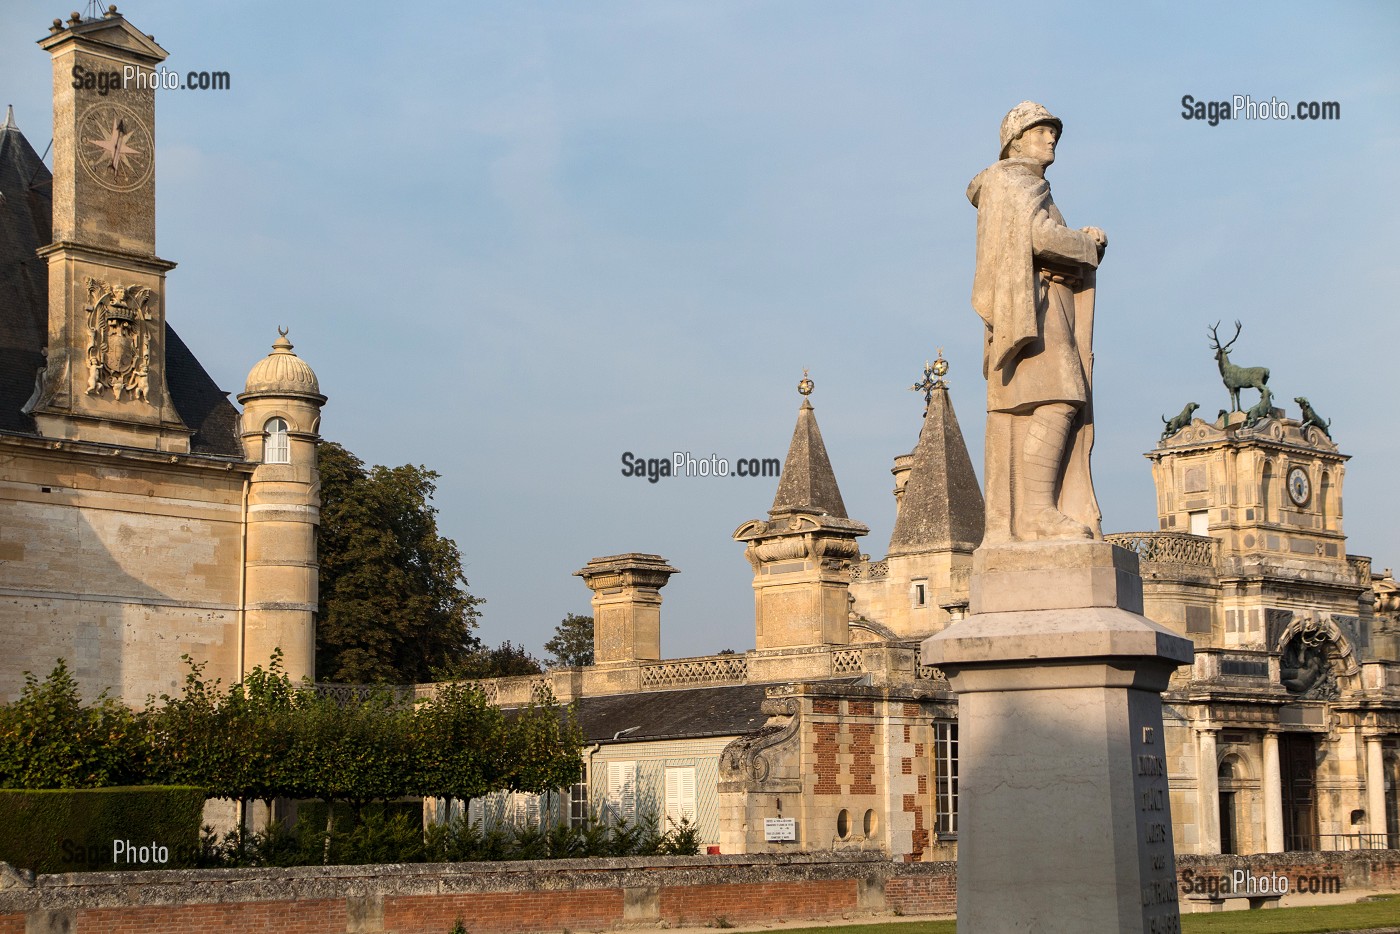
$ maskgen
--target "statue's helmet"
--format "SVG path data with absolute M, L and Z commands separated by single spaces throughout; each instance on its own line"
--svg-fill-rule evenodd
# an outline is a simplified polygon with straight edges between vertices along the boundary
M 1043 105 L 1030 101 L 1023 101 L 1010 110 L 1001 122 L 1000 139 L 1001 145 L 999 158 L 1006 159 L 1011 143 L 1027 130 L 1038 125 L 1049 125 L 1054 127 L 1058 138 L 1063 130 L 1062 122 L 1051 114 Z

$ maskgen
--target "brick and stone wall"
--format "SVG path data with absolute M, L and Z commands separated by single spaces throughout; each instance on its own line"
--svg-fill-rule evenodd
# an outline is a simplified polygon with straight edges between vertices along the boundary
M 570 930 L 601 930 L 623 924 L 709 925 L 722 917 L 735 924 L 780 919 L 818 919 L 865 913 L 951 911 L 952 865 L 943 863 L 944 878 L 890 883 L 906 870 L 878 852 L 823 854 L 598 859 L 502 863 L 103 873 L 41 876 L 32 881 L 0 869 L 0 934 L 57 934 L 178 934 L 206 930 L 303 932 L 307 934 L 446 934 L 460 916 L 472 934 Z
M 956 866 L 953 862 L 896 863 L 880 852 L 846 851 L 808 854 L 597 859 L 534 862 L 101 873 L 25 877 L 0 864 L 0 934 L 179 934 L 208 930 L 292 932 L 306 934 L 446 934 L 459 917 L 473 934 L 606 929 L 621 926 L 694 925 L 816 919 L 866 915 L 948 915 L 956 909 Z M 1233 871 L 1337 879 L 1342 893 L 1400 890 L 1400 850 L 1360 852 L 1178 858 L 1178 880 L 1194 875 L 1228 876 Z

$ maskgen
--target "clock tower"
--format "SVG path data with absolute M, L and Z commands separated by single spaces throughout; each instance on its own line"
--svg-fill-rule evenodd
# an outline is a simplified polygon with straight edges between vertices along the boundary
M 155 95 L 152 71 L 168 54 L 150 37 L 139 32 L 112 7 L 99 18 L 55 20 L 49 35 L 38 44 L 52 56 L 54 95 L 53 242 L 38 252 L 48 263 L 49 323 L 45 367 L 39 372 L 33 397 L 25 407 L 44 436 L 187 453 L 191 433 L 176 412 L 166 385 L 165 274 L 176 265 L 155 255 Z
M 1166 439 L 1147 457 L 1152 461 L 1161 530 L 1216 537 L 1222 558 L 1264 566 L 1275 564 L 1324 572 L 1345 566 L 1345 538 L 1342 525 L 1342 483 L 1347 459 L 1321 428 L 1283 417 L 1283 412 L 1275 408 L 1276 415 L 1246 427 L 1237 413 L 1212 425 L 1198 419 Z
M 1346 460 L 1322 426 L 1285 417 L 1281 409 L 1271 409 L 1270 414 L 1248 425 L 1243 413 L 1233 413 L 1210 424 L 1198 419 L 1164 438 L 1147 456 L 1151 461 L 1157 494 L 1160 531 L 1205 536 L 1215 539 L 1217 607 L 1213 625 L 1189 631 L 1220 646 L 1256 646 L 1277 651 L 1282 623 L 1294 612 L 1324 610 L 1354 621 L 1368 577 L 1348 559 L 1343 523 L 1342 494 Z

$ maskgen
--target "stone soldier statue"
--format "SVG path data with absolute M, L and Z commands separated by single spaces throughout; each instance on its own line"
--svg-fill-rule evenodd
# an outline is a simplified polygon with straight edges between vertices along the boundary
M 976 264 L 972 304 L 985 323 L 984 373 L 988 382 L 988 416 L 986 446 L 986 545 L 1014 541 L 1101 539 L 1100 516 L 1088 467 L 1093 428 L 1091 389 L 1094 274 L 1106 246 L 1106 236 L 1097 228 L 1069 229 L 1053 202 L 1044 171 L 1052 162 L 1063 124 L 1042 106 L 1028 101 L 1015 106 L 1002 121 L 1000 160 L 976 176 L 966 194 L 978 211 Z

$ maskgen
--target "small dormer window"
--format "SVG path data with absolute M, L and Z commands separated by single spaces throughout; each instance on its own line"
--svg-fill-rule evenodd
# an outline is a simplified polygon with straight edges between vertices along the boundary
M 264 426 L 265 434 L 264 458 L 263 462 L 269 464 L 287 464 L 291 463 L 287 421 L 278 416 L 268 420 Z

